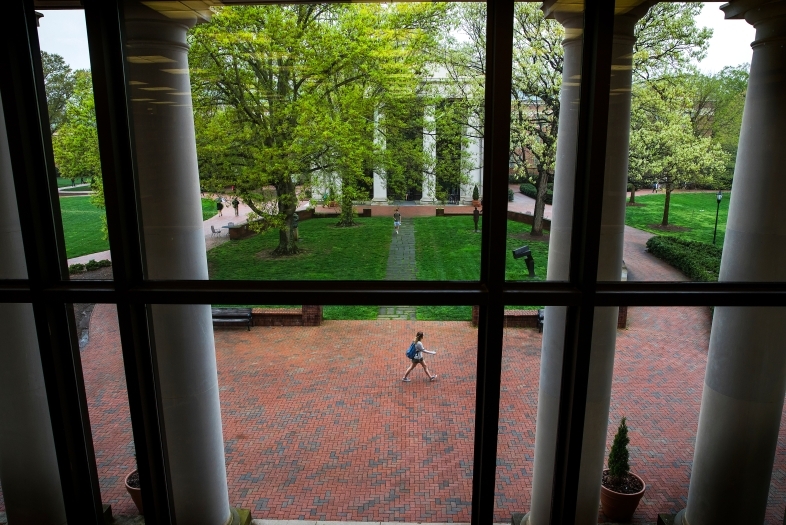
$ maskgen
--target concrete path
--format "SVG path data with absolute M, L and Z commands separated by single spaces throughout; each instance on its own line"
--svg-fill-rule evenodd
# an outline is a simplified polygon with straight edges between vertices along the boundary
M 391 220 L 392 236 L 385 280 L 411 281 L 416 280 L 416 262 L 414 221 L 404 219 L 397 235 L 393 229 Z M 416 306 L 380 306 L 377 319 L 400 320 L 416 320 Z

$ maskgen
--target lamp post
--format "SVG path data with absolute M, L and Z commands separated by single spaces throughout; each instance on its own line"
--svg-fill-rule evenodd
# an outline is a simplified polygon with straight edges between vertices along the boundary
M 722 191 L 720 190 L 719 190 L 716 196 L 717 204 L 716 216 L 715 227 L 713 238 L 713 246 L 715 243 L 716 239 L 718 222 L 719 212 L 719 207 L 723 197 Z

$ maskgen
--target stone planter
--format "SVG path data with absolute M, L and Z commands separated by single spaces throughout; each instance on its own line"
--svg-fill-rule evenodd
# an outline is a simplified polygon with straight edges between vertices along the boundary
M 472 200 L 472 206 L 475 207 L 480 207 L 481 205 L 480 201 L 478 200 Z
M 143 509 L 143 505 L 141 492 L 141 488 L 136 488 L 129 485 L 128 480 L 138 470 L 132 470 L 126 477 L 124 481 L 126 489 L 133 501 L 138 510 L 139 514 L 142 515 L 144 514 Z
M 629 494 L 625 494 L 616 492 L 601 485 L 601 493 L 600 497 L 602 510 L 603 514 L 613 522 L 620 522 L 625 523 L 630 522 L 635 511 L 646 489 L 646 485 L 640 477 L 634 474 L 630 474 L 642 482 L 643 489 L 637 493 Z

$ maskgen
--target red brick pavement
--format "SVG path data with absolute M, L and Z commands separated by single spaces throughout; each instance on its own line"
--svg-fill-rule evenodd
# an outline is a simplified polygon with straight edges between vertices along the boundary
M 463 323 L 392 321 L 332 321 L 320 327 L 255 327 L 251 332 L 222 328 L 215 332 L 231 504 L 252 509 L 254 516 L 275 519 L 311 519 L 452 522 L 469 522 L 474 412 L 476 330 Z M 609 434 L 623 415 L 629 418 L 632 467 L 647 481 L 648 489 L 635 516 L 635 523 L 654 523 L 657 512 L 674 512 L 685 506 L 705 367 L 710 318 L 707 308 L 630 308 L 628 329 L 618 332 Z M 93 313 L 90 344 L 81 353 L 103 498 L 118 515 L 136 513 L 122 486 L 122 477 L 133 467 L 132 440 L 114 306 L 98 305 Z M 506 521 L 512 512 L 529 509 L 541 339 L 534 329 L 506 329 L 504 343 L 495 521 Z M 634 233 L 626 244 L 625 258 L 631 277 L 637 280 L 684 280 L 673 269 L 643 252 L 645 236 Z M 403 352 L 415 328 L 426 331 L 425 345 L 440 352 L 429 361 L 439 380 L 430 384 L 421 370 L 414 371 L 412 383 L 399 382 L 406 365 Z M 767 524 L 780 523 L 786 501 L 786 429 L 781 428 L 767 511 Z

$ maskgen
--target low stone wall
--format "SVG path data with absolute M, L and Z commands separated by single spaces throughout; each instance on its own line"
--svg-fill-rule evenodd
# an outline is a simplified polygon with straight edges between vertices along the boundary
M 515 328 L 538 328 L 538 315 L 537 310 L 504 310 L 504 327 Z M 619 309 L 617 329 L 623 329 L 627 328 L 627 306 L 621 306 Z M 478 326 L 479 318 L 479 306 L 473 306 L 472 313 L 472 326 Z
M 303 305 L 300 309 L 296 308 L 272 309 L 256 308 L 252 309 L 252 322 L 253 326 L 320 326 L 323 319 L 323 307 L 320 305 Z

